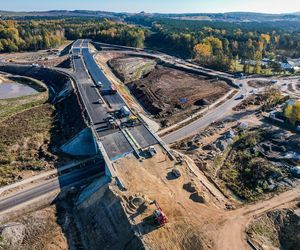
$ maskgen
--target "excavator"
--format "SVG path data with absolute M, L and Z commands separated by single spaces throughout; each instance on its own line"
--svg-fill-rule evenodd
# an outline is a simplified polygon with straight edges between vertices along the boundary
M 156 209 L 153 213 L 154 218 L 155 216 L 155 220 L 160 226 L 164 226 L 167 222 L 168 224 L 168 219 L 166 215 L 162 210 L 158 203 L 157 202 L 157 201 L 152 202 L 155 204 L 156 208 Z

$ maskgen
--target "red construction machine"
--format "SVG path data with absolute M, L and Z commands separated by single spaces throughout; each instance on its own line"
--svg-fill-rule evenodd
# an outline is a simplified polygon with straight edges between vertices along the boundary
M 155 200 L 154 203 L 157 209 L 153 212 L 153 216 L 155 217 L 155 220 L 160 226 L 164 226 L 167 222 L 168 224 L 168 219 L 164 212 L 162 210 L 158 203 Z

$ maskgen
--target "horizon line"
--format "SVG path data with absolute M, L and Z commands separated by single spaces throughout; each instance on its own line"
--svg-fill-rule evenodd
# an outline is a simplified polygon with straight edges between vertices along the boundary
M 138 12 L 120 11 L 99 10 L 85 9 L 57 9 L 37 10 L 8 10 L 0 9 L 0 12 L 13 12 L 18 13 L 23 12 L 27 13 L 38 12 L 45 12 L 66 11 L 72 12 L 79 11 L 85 11 L 102 12 L 117 13 L 134 14 L 138 14 L 142 13 L 149 14 L 196 14 L 217 14 L 238 13 L 244 13 L 261 14 L 274 15 L 295 14 L 300 13 L 300 9 L 299 11 L 289 12 L 267 12 L 247 11 L 238 11 L 216 12 L 147 12 L 142 10 Z

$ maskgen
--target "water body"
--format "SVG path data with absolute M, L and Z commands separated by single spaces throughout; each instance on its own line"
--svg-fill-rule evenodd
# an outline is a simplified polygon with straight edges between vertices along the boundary
M 39 92 L 36 90 L 26 85 L 13 82 L 15 83 L 0 83 L 0 99 L 4 99 L 13 98 L 31 95 Z

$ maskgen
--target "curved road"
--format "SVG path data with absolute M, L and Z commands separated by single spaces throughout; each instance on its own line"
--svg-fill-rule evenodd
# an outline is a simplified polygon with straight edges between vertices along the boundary
M 237 93 L 234 97 L 217 107 L 212 109 L 211 111 L 201 118 L 175 131 L 167 135 L 162 138 L 166 143 L 173 143 L 181 139 L 183 139 L 190 136 L 195 134 L 196 133 L 201 129 L 206 127 L 210 124 L 225 117 L 232 109 L 234 107 L 239 104 L 242 100 L 242 99 L 237 100 L 236 98 L 242 94 L 246 95 L 247 93 L 247 89 L 243 89 Z

